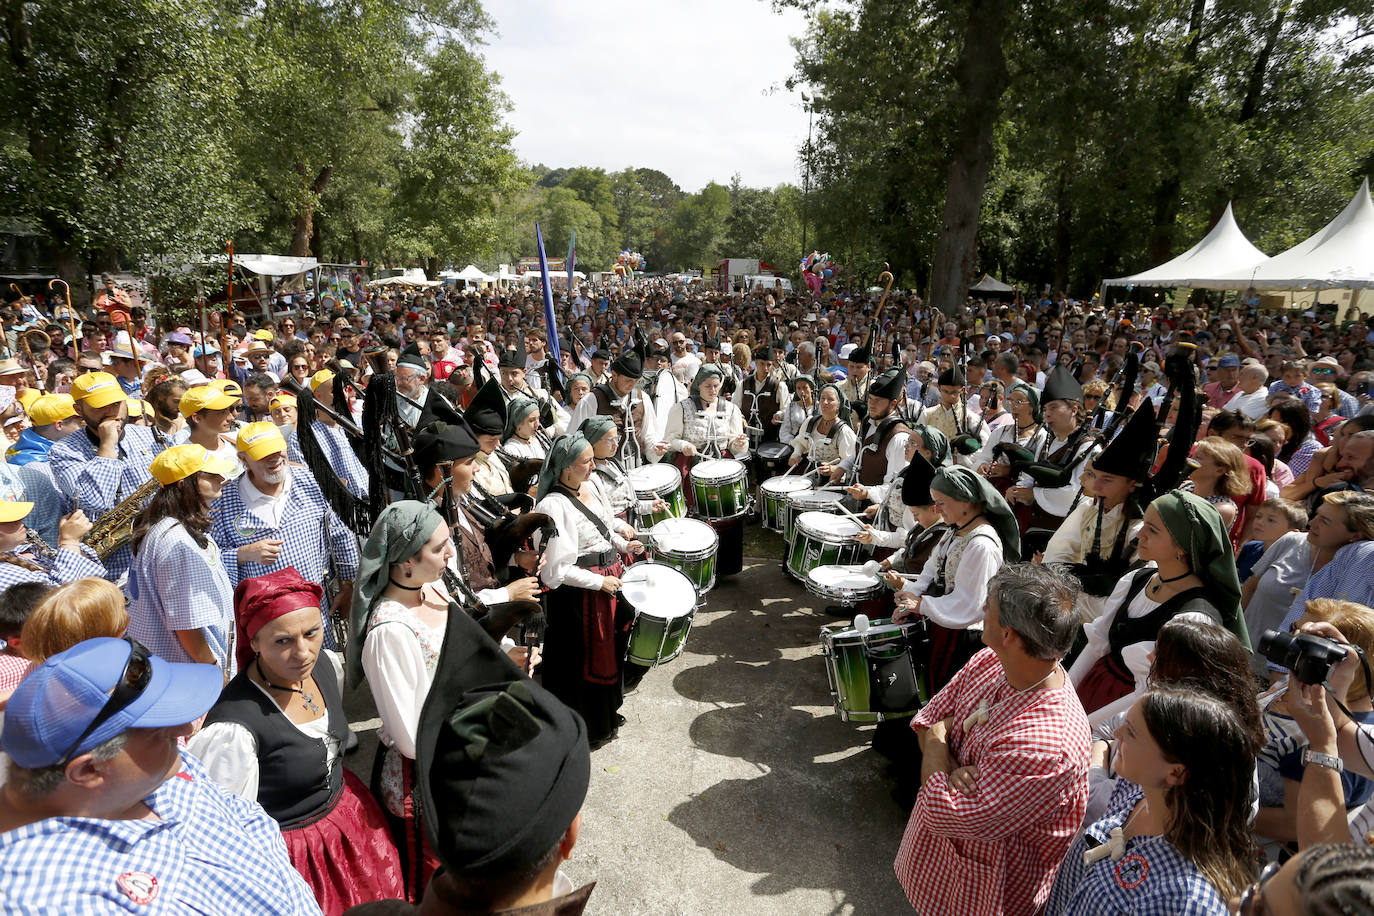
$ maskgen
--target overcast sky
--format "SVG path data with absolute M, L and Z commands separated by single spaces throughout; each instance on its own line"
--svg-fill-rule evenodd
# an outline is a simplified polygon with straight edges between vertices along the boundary
M 799 96 L 782 88 L 796 58 L 788 39 L 803 32 L 803 16 L 794 9 L 775 14 L 767 0 L 583 0 L 575 3 L 546 0 L 485 0 L 484 7 L 497 24 L 483 52 L 514 106 L 508 121 L 517 132 L 516 153 L 530 164 L 601 167 L 613 172 L 629 166 L 658 168 L 686 191 L 695 192 L 711 180 L 726 184 L 737 171 L 746 185 L 769 187 L 785 181 L 800 185 L 798 151 L 806 139 L 807 121 Z

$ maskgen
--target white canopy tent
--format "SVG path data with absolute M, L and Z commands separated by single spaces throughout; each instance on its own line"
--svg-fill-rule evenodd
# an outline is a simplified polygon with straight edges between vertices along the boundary
M 1236 280 L 1222 282 L 1218 278 L 1236 276 L 1255 269 L 1270 260 L 1249 241 L 1236 224 L 1230 203 L 1212 230 L 1196 245 L 1164 264 L 1134 275 L 1105 280 L 1102 287 L 1198 287 L 1212 289 L 1246 289 L 1250 284 Z
M 1012 294 L 1016 291 L 1014 287 L 996 279 L 985 273 L 979 281 L 967 289 L 971 293 Z
M 1253 288 L 1260 290 L 1360 289 L 1374 287 L 1374 204 L 1371 200 L 1369 182 L 1366 178 L 1360 188 L 1343 211 L 1322 229 L 1301 243 L 1249 269 L 1238 269 L 1219 278 L 1235 285 L 1219 286 L 1217 281 L 1192 284 L 1212 288 Z
M 316 257 L 297 257 L 257 254 L 236 254 L 234 260 L 236 265 L 257 275 L 280 277 L 294 276 L 313 271 L 319 266 Z

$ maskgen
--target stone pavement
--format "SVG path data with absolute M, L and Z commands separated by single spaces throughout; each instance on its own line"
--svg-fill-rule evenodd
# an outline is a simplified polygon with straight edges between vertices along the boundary
M 911 911 L 890 868 L 907 819 L 890 799 L 884 759 L 867 747 L 872 729 L 843 723 L 833 712 L 818 636 L 820 625 L 836 622 L 806 590 L 783 575 L 774 560 L 747 560 L 744 572 L 717 585 L 698 615 L 683 655 L 648 674 L 621 709 L 628 720 L 618 739 L 592 754 L 592 784 L 584 809 L 581 839 L 565 869 L 576 884 L 597 880 L 588 914 L 898 914 Z M 375 745 L 369 731 L 348 764 L 367 779 Z M 349 715 L 355 724 L 374 715 L 365 696 L 353 699 Z

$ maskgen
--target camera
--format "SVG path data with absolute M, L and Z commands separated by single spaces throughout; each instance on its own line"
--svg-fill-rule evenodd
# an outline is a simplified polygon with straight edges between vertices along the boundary
M 1270 629 L 1263 632 L 1258 645 L 1259 653 L 1267 660 L 1289 670 L 1298 681 L 1304 684 L 1313 685 L 1325 683 L 1333 667 L 1345 657 L 1347 648 L 1340 643 L 1307 633 L 1289 634 Z

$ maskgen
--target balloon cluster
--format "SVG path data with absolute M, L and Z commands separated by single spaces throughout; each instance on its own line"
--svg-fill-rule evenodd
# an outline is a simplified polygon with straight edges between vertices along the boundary
M 803 279 L 813 295 L 821 294 L 825 289 L 828 282 L 834 275 L 834 265 L 829 254 L 814 251 L 801 261 L 800 267 Z
M 621 251 L 618 256 L 616 262 L 615 267 L 620 270 L 628 272 L 645 270 L 646 262 L 642 254 L 625 249 Z

